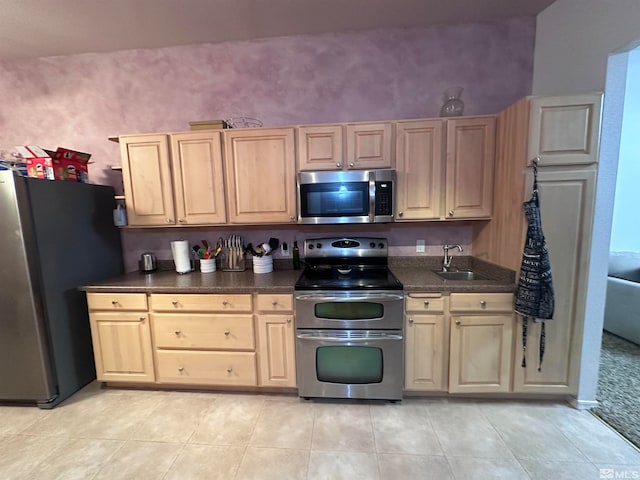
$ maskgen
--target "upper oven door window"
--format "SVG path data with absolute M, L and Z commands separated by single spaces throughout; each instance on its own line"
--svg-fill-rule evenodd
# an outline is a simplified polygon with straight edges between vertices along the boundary
M 302 217 L 340 217 L 344 216 L 353 217 L 368 216 L 370 207 L 369 196 L 369 183 L 364 181 L 354 182 L 328 182 L 304 184 L 300 184 L 300 205 Z
M 384 304 L 377 302 L 329 302 L 319 302 L 314 305 L 315 318 L 330 319 L 353 320 L 367 320 L 380 318 L 384 317 Z

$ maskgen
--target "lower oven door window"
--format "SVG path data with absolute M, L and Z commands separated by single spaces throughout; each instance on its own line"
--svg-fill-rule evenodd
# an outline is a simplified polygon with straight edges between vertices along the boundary
M 373 384 L 382 382 L 384 369 L 383 360 L 383 352 L 381 348 L 365 346 L 323 346 L 316 349 L 316 373 L 318 381 L 341 384 Z

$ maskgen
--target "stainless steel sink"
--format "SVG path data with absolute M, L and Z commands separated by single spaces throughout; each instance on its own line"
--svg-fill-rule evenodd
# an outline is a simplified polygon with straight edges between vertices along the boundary
M 433 273 L 435 273 L 446 280 L 464 281 L 485 280 L 488 278 L 475 272 L 471 271 L 437 271 Z

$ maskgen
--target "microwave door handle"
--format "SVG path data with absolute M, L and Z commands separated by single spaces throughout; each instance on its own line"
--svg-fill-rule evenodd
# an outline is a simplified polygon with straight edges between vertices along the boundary
M 369 171 L 369 223 L 374 223 L 375 217 L 375 198 L 376 194 L 375 181 L 375 171 Z

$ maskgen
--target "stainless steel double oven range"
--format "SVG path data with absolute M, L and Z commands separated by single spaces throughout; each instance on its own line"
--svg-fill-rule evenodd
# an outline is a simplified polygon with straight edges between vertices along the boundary
M 326 238 L 304 240 L 304 252 L 305 268 L 295 287 L 296 327 L 296 361 L 299 395 L 306 398 L 319 397 L 400 400 L 402 396 L 404 370 L 403 313 L 403 298 L 402 285 L 388 269 L 388 246 L 385 238 Z

